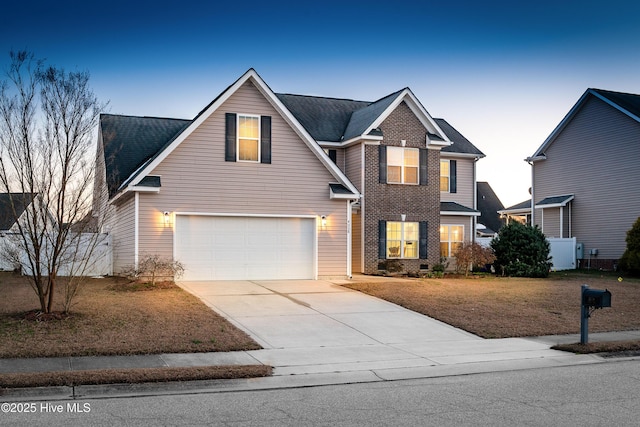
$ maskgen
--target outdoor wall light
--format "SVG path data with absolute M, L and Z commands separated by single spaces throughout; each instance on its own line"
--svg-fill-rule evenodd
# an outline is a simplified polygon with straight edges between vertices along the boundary
M 321 218 L 321 226 L 324 230 L 326 227 L 327 223 L 327 219 L 326 215 L 322 215 Z
M 163 214 L 164 222 L 165 226 L 168 226 L 170 224 L 171 216 L 169 211 L 164 211 Z

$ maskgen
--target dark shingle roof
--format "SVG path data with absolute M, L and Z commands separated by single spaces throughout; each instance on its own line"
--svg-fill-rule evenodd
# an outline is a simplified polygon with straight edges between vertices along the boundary
M 484 154 L 444 119 L 434 119 L 440 128 L 449 138 L 453 143 L 452 145 L 442 148 L 442 152 L 473 154 L 479 156 L 484 157 Z
M 572 195 L 567 195 L 553 196 L 545 198 L 536 204 L 536 206 L 555 205 L 564 205 L 574 198 L 574 195 L 570 194 Z
M 504 209 L 504 206 L 491 187 L 488 182 L 477 182 L 477 207 L 481 214 L 477 221 L 492 230 L 498 230 L 502 227 L 502 222 L 497 211 Z
M 478 213 L 478 211 L 455 202 L 440 202 L 440 212 L 457 212 L 462 214 L 465 213 Z
M 401 91 L 398 91 L 370 104 L 366 107 L 353 112 L 351 119 L 345 131 L 344 138 L 346 140 L 362 135 L 367 128 L 382 114 L 397 97 Z
M 598 89 L 590 89 L 593 91 L 606 98 L 637 117 L 640 117 L 640 95 L 610 91 L 606 90 Z
M 126 180 L 147 161 L 155 155 L 190 124 L 191 120 L 186 120 L 163 118 L 143 117 L 102 114 L 100 118 L 100 128 L 103 140 L 107 182 L 110 198 L 114 195 L 122 183 Z
M 16 218 L 19 218 L 23 214 L 25 209 L 32 201 L 35 195 L 31 193 L 0 193 L 0 230 L 9 230 L 14 225 Z
M 300 95 L 284 94 L 275 94 L 280 100 L 316 141 L 333 141 L 337 142 L 341 141 L 352 115 L 354 111 L 367 107 L 371 103 L 363 101 L 357 101 L 346 99 L 326 98 Z
M 527 209 L 531 209 L 531 199 L 524 201 L 514 205 L 508 207 L 502 210 L 506 211 L 519 210 Z
M 354 194 L 350 190 L 343 185 L 341 184 L 337 184 L 331 183 L 333 184 L 329 184 L 329 186 L 332 192 L 336 194 Z

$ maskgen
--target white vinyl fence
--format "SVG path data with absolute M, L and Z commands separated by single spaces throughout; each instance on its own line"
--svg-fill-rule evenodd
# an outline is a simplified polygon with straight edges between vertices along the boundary
M 66 245 L 66 251 L 59 266 L 58 275 L 63 276 L 73 275 L 78 276 L 97 276 L 112 275 L 112 254 L 111 237 L 107 234 L 83 233 L 70 237 Z M 30 264 L 26 253 L 15 243 L 17 235 L 0 235 L 0 270 L 11 271 L 19 269 L 27 275 L 30 271 Z M 22 251 L 19 255 L 20 263 L 12 262 L 5 256 L 1 255 L 13 251 Z
M 550 245 L 550 254 L 552 258 L 552 270 L 568 270 L 576 268 L 576 237 L 571 238 L 547 238 Z

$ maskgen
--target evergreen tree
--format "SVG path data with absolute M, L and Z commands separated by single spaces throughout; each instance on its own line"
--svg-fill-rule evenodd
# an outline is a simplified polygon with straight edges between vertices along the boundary
M 521 277 L 547 277 L 551 268 L 550 245 L 538 226 L 533 227 L 516 222 L 512 222 L 500 230 L 497 237 L 492 240 L 491 245 L 497 258 L 494 264 L 496 273 L 508 276 Z
M 627 231 L 626 241 L 627 245 L 626 249 L 620 260 L 620 269 L 635 276 L 640 276 L 640 216 L 635 222 L 631 229 Z

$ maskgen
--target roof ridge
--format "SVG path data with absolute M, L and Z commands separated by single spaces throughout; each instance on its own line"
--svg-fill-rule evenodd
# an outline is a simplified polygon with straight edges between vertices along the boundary
M 370 101 L 358 100 L 355 99 L 345 98 L 334 97 L 315 95 L 293 94 L 291 93 L 276 93 L 277 96 L 283 95 L 284 96 L 292 96 L 309 98 L 322 99 L 330 100 L 345 101 L 353 102 L 366 103 L 370 104 L 374 102 Z
M 105 116 L 118 117 L 127 118 L 150 119 L 166 120 L 185 121 L 192 121 L 192 119 L 184 119 L 172 117 L 149 116 L 145 116 L 125 114 L 100 113 L 100 116 Z

